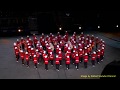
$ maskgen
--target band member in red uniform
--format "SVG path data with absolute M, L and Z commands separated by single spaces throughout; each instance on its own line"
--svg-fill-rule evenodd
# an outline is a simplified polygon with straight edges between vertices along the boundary
M 83 60 L 83 50 L 81 48 L 79 52 L 79 57 L 81 63 Z
M 37 38 L 38 37 L 34 38 L 33 42 L 34 40 L 34 45 L 36 49 L 36 45 L 38 41 Z
M 102 47 L 100 54 L 100 60 L 103 61 L 104 55 L 104 47 Z
M 22 60 L 22 64 L 24 65 L 24 57 L 25 55 L 22 49 L 20 52 L 20 56 Z
M 65 30 L 65 35 L 69 36 L 68 35 L 68 32 L 66 31 Z
M 37 57 L 36 53 L 33 57 L 34 62 L 34 66 L 37 70 Z
M 43 32 L 42 34 L 42 38 L 44 38 L 45 37 Z
M 96 56 L 96 52 L 95 51 L 91 54 L 91 58 L 92 66 L 95 67 Z
M 18 62 L 19 56 L 19 50 L 16 46 L 15 48 L 15 52 L 16 58 L 16 62 Z
M 98 48 L 99 40 L 97 36 L 95 41 L 96 43 L 96 51 Z
M 36 37 L 37 39 L 37 37 L 34 32 L 33 37 L 33 41 Z
M 60 67 L 62 64 L 62 52 L 60 50 L 58 56 L 59 57 Z
M 75 59 L 75 49 L 72 54 L 71 52 L 71 59 L 73 65 L 75 62 L 74 63 Z
M 56 55 L 56 62 L 55 60 L 56 66 L 56 68 L 59 72 L 59 68 L 60 62 L 59 61 L 59 57 L 60 56 Z
M 26 40 L 29 41 L 30 36 L 29 38 L 28 34 Z
M 100 49 L 98 49 L 97 54 L 97 63 L 100 64 Z
M 69 69 L 70 63 L 70 56 L 67 56 L 66 59 L 66 68 Z
M 39 64 L 40 60 L 40 54 L 37 48 L 36 51 L 36 52 L 38 64 Z
M 30 57 L 27 51 L 25 54 L 25 58 L 27 63 L 27 67 L 29 67 L 29 57 Z
M 94 35 L 92 35 L 91 38 L 92 41 L 94 41 Z
M 88 58 L 88 54 L 86 52 L 84 56 L 83 55 L 84 63 L 84 67 L 87 68 Z
M 35 52 L 34 48 L 31 48 L 31 57 L 33 57 L 35 53 Z
M 25 43 L 24 45 L 25 41 L 22 36 L 21 38 L 21 42 L 22 48 L 24 51 L 25 45 Z
M 44 60 L 45 65 L 45 69 L 48 70 L 48 56 L 46 54 Z
M 54 56 L 52 52 L 51 51 L 49 57 L 52 67 L 53 65 Z
M 78 52 L 75 56 L 75 64 L 77 71 L 79 68 L 79 57 Z

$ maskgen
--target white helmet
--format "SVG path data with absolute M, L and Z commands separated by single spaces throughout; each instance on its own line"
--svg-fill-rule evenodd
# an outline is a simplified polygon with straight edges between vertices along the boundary
M 88 55 L 86 52 L 85 55 Z
M 58 58 L 58 55 L 56 55 L 56 58 Z
M 93 34 L 92 37 L 94 36 Z
M 34 50 L 34 48 L 31 48 L 31 50 Z
M 59 45 L 57 45 L 57 48 L 59 48 Z
M 38 49 L 36 49 L 36 52 L 38 52 Z
M 36 57 L 36 55 L 33 56 Z
M 82 49 L 79 50 L 82 51 Z
M 49 53 L 52 54 L 52 52 Z
M 89 45 L 86 46 L 89 47 Z
M 97 36 L 96 38 L 98 38 Z
M 66 57 L 69 58 L 69 56 Z
M 48 49 L 51 49 L 51 47 L 48 47 Z
M 70 50 L 70 47 L 67 48 Z
M 28 35 L 27 37 L 29 37 Z
M 47 51 L 43 51 L 44 55 L 46 52 Z
M 27 40 L 26 42 L 28 43 L 30 41 Z
M 31 48 L 31 46 L 28 46 L 28 48 Z
M 104 47 L 101 48 L 104 49 Z
M 78 56 L 78 54 L 75 55 Z
M 28 52 L 24 53 L 27 54 L 28 54 Z
M 75 50 L 72 51 L 75 52 Z
M 14 48 L 17 49 L 17 47 Z
M 100 48 L 98 51 L 100 52 Z
M 28 39 L 31 40 L 31 38 Z
M 96 54 L 95 50 L 93 53 Z
M 23 39 L 23 37 L 20 38 Z
M 58 52 L 61 53 L 61 51 Z
M 23 50 L 19 51 L 22 52 L 23 52 Z
M 83 47 L 86 49 L 87 49 L 87 47 Z
M 19 39 L 16 40 L 19 41 Z
M 14 47 L 16 44 L 17 43 L 14 43 Z

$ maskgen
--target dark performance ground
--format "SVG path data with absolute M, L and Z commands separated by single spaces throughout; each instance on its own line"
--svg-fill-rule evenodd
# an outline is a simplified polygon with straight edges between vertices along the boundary
M 100 38 L 102 38 L 106 43 L 105 56 L 104 61 L 99 64 L 96 64 L 95 67 L 92 67 L 91 63 L 89 60 L 88 66 L 89 67 L 85 69 L 83 63 L 80 63 L 79 66 L 79 70 L 76 70 L 75 66 L 74 65 L 70 65 L 70 70 L 66 70 L 65 64 L 62 66 L 60 66 L 60 71 L 56 71 L 55 66 L 51 66 L 49 63 L 49 69 L 47 72 L 44 68 L 44 64 L 43 63 L 39 63 L 37 71 L 34 67 L 34 65 L 32 61 L 30 63 L 30 68 L 28 68 L 24 65 L 23 67 L 20 60 L 17 64 L 16 59 L 14 54 L 13 43 L 17 41 L 16 40 L 18 37 L 20 40 L 20 36 L 16 37 L 0 37 L 0 79 L 87 79 L 89 78 L 85 76 L 90 75 L 100 75 L 107 64 L 115 60 L 120 60 L 120 42 L 118 42 L 109 38 L 106 37 L 104 33 L 96 32 L 85 32 L 85 34 L 87 33 L 91 35 L 92 34 L 99 37 Z M 99 77 L 90 77 L 89 79 L 99 79 Z M 82 77 L 83 75 L 84 77 Z

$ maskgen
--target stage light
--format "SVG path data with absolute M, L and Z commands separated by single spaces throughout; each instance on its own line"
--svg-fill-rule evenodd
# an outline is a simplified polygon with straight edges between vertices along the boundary
M 81 26 L 79 26 L 79 29 L 81 29 Z
M 61 26 L 59 29 L 60 30 L 62 30 Z
M 21 29 L 18 29 L 18 32 L 21 32 Z
M 118 27 L 118 25 L 115 26 Z
M 100 26 L 97 27 L 100 28 Z

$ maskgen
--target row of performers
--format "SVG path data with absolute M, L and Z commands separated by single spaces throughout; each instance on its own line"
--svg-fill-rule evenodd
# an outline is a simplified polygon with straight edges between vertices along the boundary
M 26 49 L 26 51 L 28 47 L 31 46 L 36 48 L 36 49 L 40 47 L 40 45 L 42 46 L 45 51 L 46 47 L 46 44 L 49 44 L 53 51 L 54 50 L 58 47 L 59 44 L 59 46 L 62 50 L 62 52 L 64 48 L 66 53 L 68 47 L 70 47 L 72 49 L 78 47 L 78 49 L 82 48 L 83 49 L 85 47 L 90 47 L 91 45 L 91 48 L 95 46 L 96 43 L 96 51 L 98 47 L 99 44 L 101 48 L 104 43 L 105 46 L 105 42 L 101 39 L 100 40 L 97 36 L 95 39 L 94 35 L 90 36 L 89 35 L 85 36 L 83 33 L 79 34 L 81 35 L 77 37 L 76 34 L 76 32 L 73 33 L 72 38 L 71 36 L 69 40 L 68 37 L 68 33 L 64 33 L 66 34 L 62 37 L 59 33 L 59 31 L 57 35 L 58 36 L 55 36 L 51 33 L 45 37 L 43 32 L 42 35 L 40 38 L 40 40 L 36 38 L 38 37 L 34 34 L 33 37 L 33 41 L 28 35 L 26 39 L 25 40 L 22 36 L 20 41 L 18 38 L 16 43 L 18 47 L 19 46 L 22 46 L 22 49 Z
M 18 63 L 19 58 L 19 56 L 22 61 L 23 66 L 26 60 L 27 66 L 28 68 L 29 66 L 29 61 L 31 60 L 33 61 L 36 68 L 37 68 L 37 64 L 38 64 L 43 61 L 44 61 L 46 71 L 47 69 L 48 71 L 48 64 L 50 60 L 52 66 L 53 64 L 54 66 L 54 61 L 56 65 L 56 69 L 60 70 L 59 69 L 59 65 L 62 65 L 62 63 L 65 59 L 66 66 L 68 70 L 71 63 L 74 64 L 75 64 L 76 68 L 79 69 L 79 63 L 84 62 L 84 67 L 87 68 L 87 64 L 89 60 L 90 62 L 90 59 L 94 68 L 96 60 L 98 64 L 100 61 L 103 61 L 104 54 L 99 49 L 96 53 L 95 51 L 91 53 L 90 57 L 88 53 L 82 54 L 84 53 L 80 53 L 82 50 L 81 48 L 80 51 L 80 52 L 74 51 L 72 52 L 74 53 L 70 53 L 66 52 L 65 56 L 60 50 L 58 54 L 53 54 L 53 52 L 47 53 L 45 52 L 47 51 L 43 51 L 42 55 L 38 50 L 37 48 L 35 52 L 33 55 L 27 52 L 23 52 L 23 50 L 20 51 L 20 55 L 18 50 L 17 47 L 15 47 L 16 59 Z

